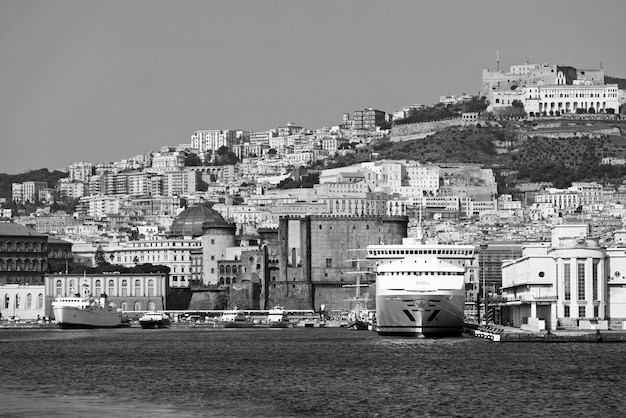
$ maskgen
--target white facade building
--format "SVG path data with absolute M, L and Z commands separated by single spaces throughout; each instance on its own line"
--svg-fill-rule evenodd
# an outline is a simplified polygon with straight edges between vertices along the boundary
M 534 330 L 555 330 L 559 327 L 578 329 L 604 329 L 622 327 L 622 321 L 626 320 L 626 253 L 622 247 L 604 248 L 599 245 L 598 239 L 589 236 L 589 226 L 584 224 L 560 225 L 553 228 L 551 243 L 531 245 L 523 248 L 523 255 L 519 259 L 502 262 L 502 294 L 506 301 L 502 308 L 503 321 Z

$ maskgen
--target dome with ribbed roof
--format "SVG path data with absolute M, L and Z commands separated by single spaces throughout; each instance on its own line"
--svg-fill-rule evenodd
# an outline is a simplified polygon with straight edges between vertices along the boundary
M 229 225 L 219 213 L 208 205 L 204 204 L 199 204 L 190 207 L 181 212 L 174 220 L 170 228 L 170 236 L 175 237 L 197 237 L 203 235 L 203 227 L 207 226 L 224 225 Z

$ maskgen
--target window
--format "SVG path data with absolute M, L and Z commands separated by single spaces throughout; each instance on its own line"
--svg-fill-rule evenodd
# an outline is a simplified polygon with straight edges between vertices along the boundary
M 37 297 L 36 307 L 37 309 L 41 309 L 43 306 L 43 295 L 41 292 Z
M 578 317 L 581 318 L 585 318 L 586 316 L 586 307 L 584 306 L 579 306 L 578 309 Z
M 7 294 L 5 294 L 4 303 L 4 308 L 7 309 L 9 308 L 10 302 L 10 296 Z
M 564 260 L 564 299 L 567 300 L 571 300 L 571 267 L 569 263 L 569 259 L 565 259 L 567 260 Z
M 331 268 L 332 266 L 332 258 L 327 258 L 326 261 L 326 266 L 327 268 Z
M 125 278 L 122 282 L 121 296 L 123 297 L 128 296 L 128 282 Z M 122 309 L 125 310 L 127 309 Z
M 569 316 L 570 318 L 570 307 L 569 305 L 565 305 L 564 308 L 564 317 L 568 318 Z
M 32 307 L 32 294 L 30 293 L 28 293 L 26 297 L 26 309 L 31 309 Z
M 141 295 L 141 283 L 139 279 L 136 279 L 135 282 L 135 286 L 134 295 L 137 296 Z
M 598 268 L 599 260 L 594 259 L 593 262 L 592 278 L 593 296 L 592 296 L 594 301 L 598 300 Z M 597 314 L 593 316 L 597 317 Z
M 577 294 L 578 300 L 585 300 L 585 264 L 584 260 L 578 260 L 577 265 L 577 286 L 578 290 Z
M 62 295 L 62 281 L 57 279 L 55 289 L 55 293 L 56 297 L 61 297 Z
M 155 280 L 151 279 L 148 282 L 148 296 L 155 296 L 155 292 L 154 281 Z
M 99 279 L 95 281 L 94 295 L 95 297 L 99 297 L 100 296 L 102 292 L 101 282 Z
M 597 305 L 595 305 L 593 309 L 594 309 L 594 316 L 595 318 L 599 318 L 599 306 Z
M 115 291 L 115 287 L 114 280 L 109 280 L 108 285 L 108 296 L 113 296 Z

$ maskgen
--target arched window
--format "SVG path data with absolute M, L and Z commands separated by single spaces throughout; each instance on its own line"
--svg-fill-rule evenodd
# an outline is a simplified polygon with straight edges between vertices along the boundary
M 101 295 L 102 291 L 101 280 L 100 281 L 99 279 L 95 281 L 94 295 L 92 296 L 97 297 L 98 297 Z
M 155 292 L 154 281 L 155 280 L 151 279 L 148 282 L 148 296 L 155 296 Z
M 41 309 L 43 306 L 43 295 L 41 292 L 37 297 L 37 302 L 36 307 L 37 309 Z
M 62 282 L 61 280 L 57 280 L 56 282 L 55 291 L 55 296 L 57 297 L 61 297 L 62 295 Z
M 231 273 L 231 269 L 230 265 L 227 265 L 225 269 L 225 271 L 228 275 L 229 274 Z
M 121 296 L 124 297 L 128 296 L 128 282 L 125 278 L 124 280 L 122 280 Z
M 230 277 L 226 277 L 225 282 L 227 285 L 231 283 Z
M 114 280 L 110 279 L 108 282 L 108 296 L 110 297 L 114 295 L 115 293 L 115 284 Z
M 219 269 L 220 270 L 220 274 L 224 274 L 225 272 L 225 268 L 222 264 Z
M 233 266 L 232 269 L 232 273 L 235 274 L 237 273 L 237 266 Z
M 32 294 L 30 293 L 28 293 L 26 297 L 26 309 L 31 309 L 32 307 Z
M 76 293 L 75 284 L 74 280 L 72 278 L 69 282 L 69 291 L 70 295 L 74 295 Z
M 122 301 L 121 303 L 121 307 L 122 311 L 127 311 L 128 309 L 128 303 L 126 301 Z
M 5 294 L 4 301 L 4 308 L 7 309 L 9 308 L 10 302 L 10 296 L 7 294 Z
M 134 304 L 134 311 L 140 311 L 141 309 L 141 303 L 139 301 L 135 301 Z
M 21 295 L 17 294 L 15 296 L 15 308 L 18 309 L 20 308 L 20 296 Z
M 135 286 L 134 295 L 137 296 L 141 296 L 141 281 L 138 279 L 136 279 L 135 282 Z M 138 310 L 137 308 L 136 310 Z
M 148 305 L 148 310 L 152 311 L 156 310 L 156 306 L 154 302 L 149 302 Z

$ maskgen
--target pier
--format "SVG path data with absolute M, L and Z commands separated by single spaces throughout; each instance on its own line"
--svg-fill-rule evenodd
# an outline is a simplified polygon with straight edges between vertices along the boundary
M 463 330 L 464 334 L 487 340 L 494 342 L 542 342 L 553 343 L 582 342 L 605 343 L 626 343 L 626 331 L 620 330 L 564 330 L 552 331 L 532 332 L 517 328 L 499 325 L 480 325 L 469 323 L 465 323 Z

